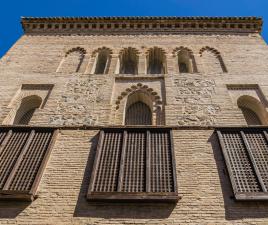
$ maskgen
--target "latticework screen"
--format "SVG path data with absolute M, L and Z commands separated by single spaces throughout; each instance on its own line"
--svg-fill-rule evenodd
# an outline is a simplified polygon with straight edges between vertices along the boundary
M 125 124 L 128 125 L 152 125 L 152 114 L 150 109 L 146 104 L 139 101 L 129 106 L 126 113 Z
M 170 129 L 150 129 L 128 128 L 126 129 L 105 129 L 100 132 L 98 147 L 96 153 L 90 184 L 88 195 L 88 200 L 150 200 L 177 201 L 176 175 L 174 155 L 172 141 L 172 134 Z
M 48 156 L 51 147 L 54 129 L 47 129 L 17 128 L 0 128 L 0 198 L 20 198 L 29 200 L 33 200 L 34 195 Z
M 237 129 L 231 128 L 229 129 L 219 129 L 217 133 L 223 153 L 235 196 L 237 200 L 268 200 L 268 194 L 267 190 L 268 186 L 268 137 L 265 129 L 259 128 L 251 128 Z

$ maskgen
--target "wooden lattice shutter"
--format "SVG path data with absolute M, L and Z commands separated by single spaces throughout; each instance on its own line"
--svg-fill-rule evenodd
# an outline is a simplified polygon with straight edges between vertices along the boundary
M 52 142 L 55 138 L 56 133 L 54 129 L 42 128 L 30 129 L 32 128 L 1 128 L 0 131 L 0 198 L 13 198 L 18 199 L 33 200 L 39 182 L 51 149 L 52 147 Z
M 172 131 L 169 129 L 147 129 L 129 128 L 127 129 L 105 129 L 100 132 L 99 144 L 96 153 L 88 194 L 88 199 L 93 201 L 102 200 L 137 200 L 178 201 L 176 178 L 176 171 L 172 140 Z
M 222 129 L 217 131 L 217 133 L 220 143 L 230 178 L 235 196 L 236 200 L 268 200 L 268 194 L 267 190 L 268 186 L 268 138 L 266 130 L 259 128 L 231 129 Z

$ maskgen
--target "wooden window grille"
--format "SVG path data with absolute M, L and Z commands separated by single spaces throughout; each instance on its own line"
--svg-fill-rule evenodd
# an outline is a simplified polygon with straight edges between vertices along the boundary
M 176 175 L 176 168 L 175 163 L 171 129 L 165 128 L 153 128 L 149 129 L 145 128 L 132 128 L 120 129 L 108 128 L 100 131 L 100 135 L 96 153 L 87 198 L 91 201 L 161 201 L 176 202 L 178 199 Z
M 267 193 L 268 185 L 268 138 L 267 129 L 259 128 L 222 128 L 217 130 L 217 134 L 226 164 L 236 200 L 268 200 L 268 191 Z
M 32 201 L 35 197 L 36 191 L 47 161 L 57 132 L 53 129 L 47 128 L 28 128 L 24 127 L 16 128 L 4 128 L 0 128 L 0 199 L 19 199 Z
M 137 102 L 129 106 L 126 112 L 125 120 L 125 124 L 128 125 L 152 125 L 152 113 L 149 107 L 144 103 L 140 101 Z

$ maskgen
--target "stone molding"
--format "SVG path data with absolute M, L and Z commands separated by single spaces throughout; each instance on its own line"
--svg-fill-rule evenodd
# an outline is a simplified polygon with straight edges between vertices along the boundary
M 163 33 L 217 33 L 260 33 L 262 30 L 262 25 L 263 23 L 262 18 L 256 17 L 52 17 L 21 17 L 21 24 L 26 34 L 72 34 L 76 33 L 80 34 L 109 34 L 156 33 L 156 34 Z

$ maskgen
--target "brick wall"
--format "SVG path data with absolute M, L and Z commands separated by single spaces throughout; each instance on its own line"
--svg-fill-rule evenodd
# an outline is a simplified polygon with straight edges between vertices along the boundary
M 216 138 L 212 130 L 174 130 L 174 141 L 179 195 L 181 198 L 176 205 L 169 204 L 115 203 L 88 203 L 86 197 L 97 138 L 97 130 L 74 131 L 68 130 L 62 130 L 58 137 L 38 190 L 38 198 L 31 204 L 12 202 L 0 202 L 0 223 L 5 224 L 101 224 L 225 224 L 259 224 L 267 222 L 267 204 L 258 202 L 243 202 L 239 203 L 234 201 L 228 176 Z
M 188 35 L 156 36 L 147 37 L 142 35 L 138 36 L 35 36 L 24 35 L 1 60 L 0 66 L 1 70 L 2 97 L 0 101 L 1 108 L 0 117 L 4 121 L 11 109 L 7 107 L 23 83 L 31 83 L 55 84 L 53 90 L 43 110 L 39 110 L 33 119 L 31 124 L 67 124 L 71 125 L 80 124 L 94 125 L 117 124 L 122 124 L 122 119 L 115 120 L 110 115 L 114 113 L 115 101 L 124 89 L 129 88 L 134 84 L 143 83 L 156 90 L 159 94 L 165 106 L 166 114 L 166 125 L 185 125 L 242 124 L 244 121 L 241 112 L 233 105 L 225 84 L 260 84 L 263 93 L 267 96 L 268 90 L 264 75 L 268 72 L 267 59 L 267 46 L 258 34 L 249 35 L 217 35 L 212 36 L 198 35 Z M 115 80 L 115 73 L 118 55 L 122 47 L 136 47 L 141 53 L 141 58 L 150 47 L 158 46 L 165 50 L 167 56 L 168 72 L 165 76 L 164 83 L 159 79 L 148 79 L 148 76 L 140 74 L 133 79 L 119 78 Z M 79 46 L 87 51 L 83 63 L 91 68 L 93 59 L 91 55 L 93 51 L 102 46 L 108 47 L 113 51 L 113 55 L 108 74 L 104 75 L 95 75 L 85 74 L 85 68 L 77 73 L 55 73 L 67 50 Z M 179 74 L 175 58 L 171 52 L 178 46 L 185 46 L 192 50 L 197 64 L 198 73 L 192 74 Z M 219 50 L 229 73 L 216 72 L 207 60 L 215 61 L 212 55 L 200 57 L 199 52 L 204 46 L 210 46 Z
M 237 107 L 230 92 L 227 88 L 226 84 L 258 84 L 265 98 L 268 98 L 268 50 L 267 46 L 258 34 L 248 35 L 184 35 L 86 36 L 37 36 L 24 35 L 18 41 L 0 61 L 0 81 L 1 85 L 0 112 L 0 119 L 2 123 L 12 109 L 11 102 L 23 84 L 53 84 L 54 86 L 43 108 L 36 111 L 30 125 L 115 125 L 122 124 L 124 108 L 116 108 L 116 100 L 124 90 L 140 83 L 156 91 L 163 102 L 166 125 L 191 126 L 226 125 L 246 125 L 242 113 Z M 233 200 L 231 188 L 220 150 L 212 130 L 202 127 L 195 129 L 174 130 L 174 137 L 178 183 L 178 190 L 181 197 L 177 205 L 159 204 L 99 204 L 87 203 L 85 196 L 87 191 L 98 130 L 61 130 L 39 187 L 37 199 L 33 203 L 15 202 L 0 202 L 0 224 L 171 224 L 268 224 L 268 203 L 253 202 L 239 203 Z M 152 46 L 162 47 L 167 54 L 168 74 L 158 78 L 141 73 L 135 77 L 129 78 L 114 74 L 120 50 L 124 47 L 135 47 L 140 53 L 141 63 L 145 64 L 145 52 Z M 172 51 L 179 46 L 184 46 L 192 50 L 195 57 L 198 73 L 190 74 L 179 74 Z M 56 72 L 66 52 L 75 47 L 83 48 L 87 51 L 80 69 L 77 73 Z M 108 75 L 89 75 L 94 61 L 91 53 L 98 48 L 104 46 L 112 49 L 112 57 Z M 224 73 L 210 61 L 210 55 L 201 58 L 198 51 L 205 46 L 211 46 L 219 51 L 229 72 Z

